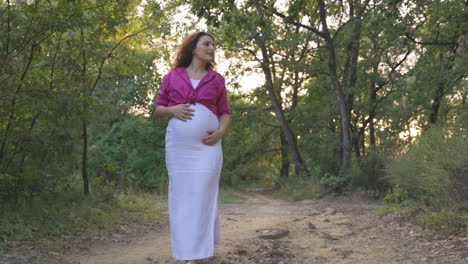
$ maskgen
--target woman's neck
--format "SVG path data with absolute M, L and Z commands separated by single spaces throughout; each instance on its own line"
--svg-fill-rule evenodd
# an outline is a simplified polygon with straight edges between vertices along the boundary
M 206 63 L 202 63 L 201 61 L 194 59 L 193 59 L 190 65 L 186 68 L 190 78 L 199 80 L 207 71 L 206 68 Z

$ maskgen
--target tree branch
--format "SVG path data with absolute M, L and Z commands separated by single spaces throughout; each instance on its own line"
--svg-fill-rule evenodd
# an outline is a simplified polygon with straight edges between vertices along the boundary
M 410 36 L 409 32 L 405 32 L 405 36 L 410 40 L 415 43 L 421 45 L 426 45 L 443 46 L 448 46 L 457 45 L 457 43 L 455 42 L 420 42 L 416 40 L 412 37 Z
M 303 24 L 298 22 L 292 21 L 288 23 L 298 26 L 299 26 L 308 30 L 314 33 L 323 38 L 324 38 L 324 33 L 320 31 L 313 27 L 306 25 Z M 276 10 L 273 9 L 272 11 L 274 15 L 276 15 L 286 20 L 289 18 L 285 15 L 281 13 Z
M 151 28 L 152 27 L 146 27 L 132 34 L 126 36 L 119 41 L 102 60 L 99 68 L 98 75 L 96 79 L 90 92 L 90 96 L 91 95 L 93 94 L 102 75 L 102 70 L 106 60 L 112 56 L 112 54 L 122 42 L 143 32 Z
M 257 57 L 255 52 L 249 49 L 245 48 L 241 48 L 241 50 L 246 51 L 248 53 L 249 53 L 254 56 L 254 57 L 257 62 L 261 63 L 262 61 Z

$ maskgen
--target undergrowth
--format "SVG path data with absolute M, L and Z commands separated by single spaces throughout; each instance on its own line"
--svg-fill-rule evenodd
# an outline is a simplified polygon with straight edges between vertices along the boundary
M 416 144 L 412 145 L 408 152 L 401 157 L 393 161 L 390 165 L 387 177 L 393 185 L 383 200 L 387 203 L 377 214 L 394 213 L 401 215 L 408 220 L 425 228 L 429 228 L 440 233 L 448 235 L 462 231 L 468 219 L 468 214 L 466 206 L 468 199 L 468 167 L 467 163 L 468 145 L 464 128 L 454 129 L 452 134 L 443 127 L 434 126 L 424 132 Z
M 245 199 L 241 197 L 237 194 L 239 192 L 235 190 L 236 189 L 223 187 L 224 188 L 220 188 L 219 195 L 219 202 L 220 204 L 233 203 L 240 203 L 244 201 Z
M 297 201 L 316 198 L 322 195 L 324 189 L 320 185 L 319 181 L 315 179 L 306 179 L 294 175 L 285 180 L 278 179 L 276 183 L 276 191 L 275 191 L 278 195 L 285 196 Z
M 388 203 L 374 210 L 374 215 L 378 216 L 382 216 L 390 214 L 395 215 L 403 222 L 409 222 L 425 229 L 429 229 L 443 235 L 449 236 L 463 232 L 465 224 L 468 220 L 468 212 L 451 208 L 440 210 L 435 210 L 423 204 L 419 204 L 411 201 L 406 201 L 402 203 Z
M 151 222 L 157 220 L 160 214 L 156 205 L 158 199 L 150 194 L 133 191 L 124 192 L 103 187 L 93 191 L 90 195 L 85 195 L 77 188 L 64 192 L 34 197 L 20 201 L 15 205 L 4 203 L 0 204 L 0 248 L 7 246 L 9 241 L 15 241 L 28 240 L 50 235 L 56 235 L 66 233 L 83 234 L 99 231 L 113 231 L 118 223 L 129 221 L 134 222 Z
M 160 213 L 159 208 L 165 209 L 167 205 L 167 194 L 155 195 L 138 191 L 128 190 L 124 191 L 109 187 L 99 187 L 92 191 L 90 195 L 84 195 L 78 185 L 75 189 L 64 192 L 40 196 L 28 199 L 24 199 L 15 205 L 4 203 L 0 204 L 0 249 L 6 247 L 10 241 L 31 240 L 42 237 L 67 233 L 76 234 L 89 234 L 93 232 L 112 232 L 121 222 L 144 223 L 153 222 L 159 219 Z M 238 203 L 244 201 L 233 188 L 220 188 L 219 203 Z

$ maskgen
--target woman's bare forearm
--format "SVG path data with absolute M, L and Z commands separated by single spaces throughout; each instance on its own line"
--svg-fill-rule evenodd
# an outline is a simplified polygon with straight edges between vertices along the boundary
M 219 117 L 219 130 L 220 130 L 225 134 L 229 126 L 230 122 L 230 115 L 228 114 L 223 114 L 223 115 Z
M 163 119 L 169 119 L 174 116 L 171 110 L 171 107 L 168 107 L 160 105 L 156 107 L 155 111 L 155 115 L 160 118 Z

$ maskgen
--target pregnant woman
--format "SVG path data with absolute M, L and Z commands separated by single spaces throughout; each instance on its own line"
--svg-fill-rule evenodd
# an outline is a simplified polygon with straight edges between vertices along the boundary
M 205 32 L 197 32 L 188 36 L 180 46 L 176 56 L 173 69 L 164 76 L 155 105 L 155 113 L 158 117 L 169 120 L 166 132 L 166 165 L 169 176 L 168 201 L 172 252 L 174 258 L 195 264 L 201 259 L 210 257 L 214 255 L 214 244 L 220 244 L 220 232 L 218 212 L 218 201 L 219 181 L 223 160 L 221 144 L 221 139 L 225 133 L 230 121 L 230 115 L 224 79 L 220 74 L 212 70 L 215 56 L 215 45 L 213 37 Z

